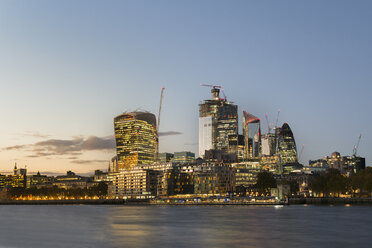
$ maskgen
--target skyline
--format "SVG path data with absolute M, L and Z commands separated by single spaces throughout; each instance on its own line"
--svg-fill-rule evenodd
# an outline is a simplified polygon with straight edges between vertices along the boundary
M 368 149 L 372 144 L 372 132 L 369 127 L 372 117 L 368 113 L 372 100 L 368 99 L 372 86 L 369 81 L 372 50 L 369 46 L 372 36 L 367 31 L 372 19 L 367 11 L 372 4 L 368 2 L 348 3 L 344 1 L 305 3 L 285 2 L 255 3 L 237 2 L 233 7 L 222 1 L 174 4 L 170 1 L 162 1 L 157 4 L 149 3 L 113 2 L 110 6 L 94 2 L 88 6 L 81 3 L 15 2 L 0 2 L 2 19 L 0 49 L 3 55 L 0 59 L 0 79 L 2 86 L 0 101 L 3 115 L 0 131 L 0 171 L 10 171 L 15 161 L 22 167 L 26 164 L 31 171 L 47 171 L 63 173 L 67 170 L 82 172 L 104 169 L 115 153 L 111 142 L 114 131 L 113 118 L 127 110 L 144 109 L 156 114 L 161 86 L 165 88 L 160 132 L 171 135 L 160 137 L 160 152 L 189 150 L 197 154 L 198 128 L 198 105 L 202 100 L 211 98 L 209 90 L 198 85 L 202 83 L 223 84 L 228 100 L 238 105 L 240 134 L 243 109 L 261 118 L 263 134 L 267 132 L 265 114 L 269 113 L 270 122 L 274 122 L 277 110 L 281 109 L 279 123 L 288 122 L 292 129 L 299 150 L 302 144 L 307 144 L 300 162 L 307 164 L 308 160 L 323 157 L 336 151 L 349 156 L 361 132 L 362 136 L 358 153 L 365 158 L 370 166 L 372 155 Z M 20 149 L 4 150 L 5 147 L 25 146 Z

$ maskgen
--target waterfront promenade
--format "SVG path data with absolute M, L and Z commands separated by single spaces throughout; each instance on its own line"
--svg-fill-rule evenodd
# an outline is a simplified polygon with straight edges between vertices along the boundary
M 349 204 L 372 205 L 372 198 L 318 198 L 314 197 L 312 198 L 290 198 L 287 200 L 265 199 L 229 198 L 210 199 L 194 198 L 193 199 L 187 198 L 172 198 L 144 199 L 92 199 L 94 200 L 87 199 L 65 200 L 6 200 L 0 201 L 0 205 L 131 205 L 144 206 L 155 205 L 159 206 L 174 205 L 174 206 L 181 205 L 200 206 L 227 205 L 250 205 L 254 206 L 277 205 L 336 205 Z

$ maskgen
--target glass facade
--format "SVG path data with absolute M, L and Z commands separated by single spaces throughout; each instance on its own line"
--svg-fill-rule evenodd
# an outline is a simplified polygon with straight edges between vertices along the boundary
M 297 151 L 294 136 L 288 124 L 284 123 L 280 131 L 278 139 L 278 152 L 281 158 L 281 163 L 283 166 L 291 164 L 295 164 L 298 163 L 297 156 Z
M 183 152 L 176 152 L 174 153 L 174 157 L 172 161 L 172 162 L 179 163 L 189 163 L 194 161 L 195 159 L 195 154 L 191 152 L 187 152 L 185 151 Z
M 236 187 L 240 186 L 247 187 L 255 185 L 257 182 L 257 175 L 264 170 L 263 166 L 257 161 L 248 161 L 250 162 L 245 162 L 237 163 L 232 165 L 235 169 L 235 182 Z
M 114 123 L 117 154 L 117 166 L 119 171 L 122 169 L 131 169 L 138 165 L 154 163 L 155 150 L 158 139 L 156 128 L 156 119 L 154 114 L 146 112 L 132 112 L 130 113 L 124 113 L 114 118 Z
M 238 135 L 238 107 L 225 99 L 219 98 L 219 89 L 212 89 L 212 100 L 206 100 L 199 104 L 199 156 L 204 156 L 206 150 L 214 149 L 215 150 L 227 151 L 228 149 L 229 135 Z
M 261 139 L 260 120 L 259 118 L 253 115 L 248 113 L 245 111 L 243 111 L 243 133 L 245 141 L 245 159 L 254 158 L 258 158 L 261 154 L 260 150 L 261 148 Z

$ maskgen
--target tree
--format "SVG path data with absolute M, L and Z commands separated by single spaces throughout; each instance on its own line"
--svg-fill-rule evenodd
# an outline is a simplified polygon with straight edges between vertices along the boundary
M 290 186 L 291 195 L 296 195 L 299 190 L 299 183 L 295 180 L 294 179 L 288 180 L 286 179 L 282 179 L 281 182 L 281 184 L 288 185 Z
M 274 188 L 277 186 L 275 178 L 274 178 L 272 173 L 264 171 L 259 173 L 258 172 L 257 179 L 256 188 L 262 193 L 266 194 L 271 189 L 269 188 Z
M 329 169 L 325 174 L 319 175 L 315 177 L 311 180 L 310 185 L 309 185 L 313 192 L 320 194 L 323 193 L 324 196 L 329 196 L 330 192 L 331 193 L 338 196 L 341 193 L 345 192 L 347 188 L 347 179 L 342 175 L 341 174 L 339 170 L 335 169 Z

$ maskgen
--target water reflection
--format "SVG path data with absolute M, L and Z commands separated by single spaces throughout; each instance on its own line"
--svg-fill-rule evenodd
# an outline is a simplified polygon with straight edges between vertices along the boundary
M 338 247 L 353 246 L 368 247 L 372 240 L 369 235 L 370 225 L 372 218 L 372 208 L 360 206 L 299 206 L 271 207 L 253 206 L 172 206 L 167 207 L 139 206 L 82 206 L 0 206 L 0 247 L 286 247 Z

